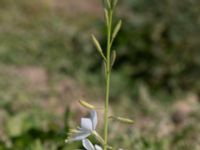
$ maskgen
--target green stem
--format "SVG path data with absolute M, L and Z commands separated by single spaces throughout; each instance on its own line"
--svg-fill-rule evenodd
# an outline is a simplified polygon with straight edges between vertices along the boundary
M 103 138 L 95 131 L 94 130 L 93 134 L 99 142 L 103 145 L 105 145 L 105 142 Z
M 103 145 L 105 145 L 105 142 L 103 138 L 95 131 L 94 130 L 93 134 L 99 142 Z M 111 150 L 113 149 L 111 146 L 107 145 L 107 148 Z
M 105 101 L 104 118 L 104 139 L 105 143 L 104 146 L 104 150 L 107 150 L 108 146 L 108 117 L 109 105 L 110 89 L 110 84 L 111 68 L 110 60 L 111 50 L 111 40 L 112 24 L 112 17 L 113 15 L 112 10 L 109 10 L 109 20 L 107 28 L 107 54 L 106 59 L 107 57 L 106 68 L 106 97 Z

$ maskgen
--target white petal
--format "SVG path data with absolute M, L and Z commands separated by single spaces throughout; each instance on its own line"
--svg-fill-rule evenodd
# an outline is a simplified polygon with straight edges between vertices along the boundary
M 84 129 L 91 131 L 92 131 L 93 127 L 92 129 L 92 121 L 88 118 L 81 118 L 81 128 Z
M 90 115 L 92 123 L 93 130 L 95 130 L 97 125 L 97 115 L 96 111 L 92 110 L 90 113 Z
M 90 132 L 88 131 L 83 131 L 85 132 L 80 132 L 74 135 L 73 137 L 69 139 L 69 142 L 82 140 L 89 136 L 90 134 Z
M 85 148 L 88 150 L 95 150 L 95 149 L 91 142 L 87 139 L 83 139 L 82 142 L 82 144 L 84 147 Z
M 95 145 L 95 150 L 103 150 L 99 145 Z

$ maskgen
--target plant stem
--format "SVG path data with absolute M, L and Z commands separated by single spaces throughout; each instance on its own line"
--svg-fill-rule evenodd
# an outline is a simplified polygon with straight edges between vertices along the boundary
M 111 62 L 110 58 L 111 52 L 111 45 L 112 47 L 111 40 L 112 24 L 112 18 L 113 14 L 111 9 L 110 8 L 108 12 L 109 18 L 107 28 L 107 51 L 106 60 L 107 58 L 106 65 L 106 97 L 105 101 L 104 116 L 104 140 L 105 142 L 104 146 L 104 150 L 107 150 L 108 146 L 108 116 L 109 106 L 110 90 L 110 82 L 111 70 L 111 66 L 110 62 Z
M 106 145 L 103 143 L 105 143 L 104 139 L 95 131 L 94 130 L 93 134 L 102 145 Z M 113 148 L 111 146 L 107 145 L 107 149 L 108 149 L 112 150 Z

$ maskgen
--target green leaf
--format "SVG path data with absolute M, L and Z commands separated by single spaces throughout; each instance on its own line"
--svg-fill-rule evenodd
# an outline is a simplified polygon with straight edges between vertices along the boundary
M 112 35 L 112 39 L 113 41 L 121 28 L 122 24 L 122 23 L 121 19 L 117 24 L 114 29 L 114 31 Z

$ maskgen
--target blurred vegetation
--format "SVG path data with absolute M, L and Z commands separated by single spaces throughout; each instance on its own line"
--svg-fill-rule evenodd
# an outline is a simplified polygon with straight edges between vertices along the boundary
M 177 90 L 194 90 L 199 93 L 200 82 L 198 77 L 200 69 L 200 53 L 199 49 L 200 45 L 199 41 L 200 35 L 200 24 L 199 20 L 200 16 L 199 1 L 197 0 L 190 1 L 184 0 L 180 3 L 179 1 L 167 0 L 162 1 L 156 0 L 147 1 L 143 0 L 135 0 L 131 1 L 127 1 L 133 11 L 133 16 L 127 17 L 124 20 L 124 27 L 118 42 L 120 54 L 119 63 L 122 67 L 116 67 L 120 70 L 124 70 L 129 78 L 139 79 L 147 83 L 153 88 L 157 89 L 164 88 L 172 93 Z
M 69 1 L 59 1 L 61 5 L 56 5 L 56 1 L 0 0 L 0 119 L 0 150 L 69 150 L 81 148 L 78 143 L 68 145 L 64 143 L 69 126 L 73 124 L 70 120 L 76 115 L 68 109 L 70 101 L 66 101 L 66 90 L 60 91 L 60 83 L 67 78 L 73 78 L 73 82 L 68 85 L 61 85 L 72 93 L 67 99 L 75 99 L 83 90 L 72 83 L 77 82 L 95 94 L 91 95 L 96 98 L 95 92 L 102 93 L 103 81 L 102 77 L 103 73 L 100 58 L 95 51 L 89 35 L 96 32 L 105 47 L 106 40 L 104 37 L 105 31 L 102 20 L 102 15 L 97 13 L 74 13 L 66 10 Z M 200 139 L 198 134 L 200 130 L 199 122 L 200 116 L 199 103 L 200 77 L 200 12 L 198 0 L 165 0 L 161 1 L 155 0 L 148 1 L 142 0 L 127 0 L 120 3 L 118 16 L 123 19 L 123 27 L 118 39 L 114 44 L 118 56 L 112 77 L 112 104 L 115 112 L 129 115 L 136 120 L 136 125 L 132 127 L 122 127 L 113 121 L 110 137 L 113 145 L 124 147 L 128 150 L 200 150 Z M 47 85 L 43 85 L 40 81 L 33 85 L 26 81 L 27 70 L 22 68 L 35 66 L 42 69 L 47 75 Z M 80 0 L 76 6 L 85 6 Z

